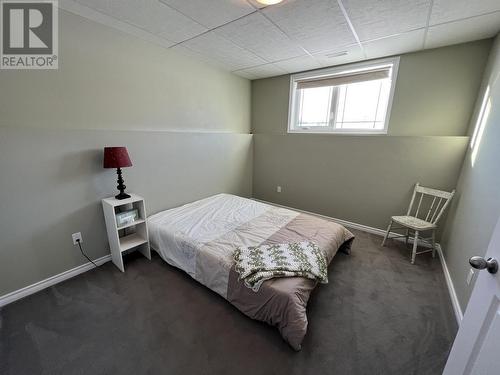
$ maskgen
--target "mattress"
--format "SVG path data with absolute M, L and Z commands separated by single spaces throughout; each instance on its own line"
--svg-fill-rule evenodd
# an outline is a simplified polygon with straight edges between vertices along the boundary
M 228 194 L 219 194 L 214 196 L 155 214 L 148 218 L 151 246 L 168 263 L 184 271 L 196 280 L 222 296 L 250 318 L 266 322 L 277 327 L 286 341 L 296 350 L 300 350 L 303 339 L 307 331 L 307 320 L 306 309 L 310 294 L 316 285 L 316 281 L 300 277 L 272 279 L 264 282 L 257 293 L 245 286 L 234 269 L 234 250 L 240 246 L 253 246 L 304 241 L 313 241 L 321 248 L 329 264 L 340 247 L 347 251 L 354 237 L 348 230 L 341 225 L 318 217 Z

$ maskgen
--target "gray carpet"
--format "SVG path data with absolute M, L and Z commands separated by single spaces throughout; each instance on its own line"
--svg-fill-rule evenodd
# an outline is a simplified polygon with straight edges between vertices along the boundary
M 274 328 L 247 318 L 220 297 L 165 263 L 156 254 L 151 262 L 142 257 L 132 254 L 127 257 L 126 272 L 122 274 L 110 263 L 7 306 L 0 311 L 0 373 L 4 375 L 59 374 L 330 374 L 441 374 L 457 327 L 439 261 L 426 254 L 418 257 L 416 266 L 409 264 L 409 252 L 402 243 L 390 242 L 387 248 L 380 248 L 380 237 L 357 231 L 351 256 L 339 253 L 329 267 L 330 284 L 318 286 L 312 296 L 308 309 L 309 329 L 301 353 L 292 351 Z

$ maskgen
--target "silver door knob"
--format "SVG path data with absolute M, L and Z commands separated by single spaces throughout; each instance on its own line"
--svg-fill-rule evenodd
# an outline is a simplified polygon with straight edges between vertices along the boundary
M 496 259 L 492 258 L 485 259 L 482 257 L 478 256 L 474 256 L 469 259 L 469 262 L 472 267 L 480 270 L 487 269 L 489 273 L 493 274 L 497 273 L 498 269 L 498 263 Z

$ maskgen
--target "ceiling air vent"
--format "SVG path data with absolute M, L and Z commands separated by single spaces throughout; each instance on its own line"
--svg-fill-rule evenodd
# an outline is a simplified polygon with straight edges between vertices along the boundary
M 346 51 L 340 51 L 342 52 L 329 53 L 325 55 L 327 58 L 331 58 L 343 56 L 347 55 L 349 53 Z

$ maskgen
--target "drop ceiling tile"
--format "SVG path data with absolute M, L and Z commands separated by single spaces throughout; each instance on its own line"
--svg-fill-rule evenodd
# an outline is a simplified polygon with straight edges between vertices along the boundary
M 282 75 L 287 73 L 286 71 L 278 67 L 273 64 L 264 64 L 266 65 L 257 66 L 245 69 L 239 70 L 232 73 L 243 76 L 250 79 L 266 78 L 267 77 Z
M 256 0 L 247 0 L 247 2 L 251 4 L 255 9 L 261 9 L 270 6 L 274 6 L 272 5 L 267 5 L 260 3 Z
M 195 36 L 207 31 L 206 28 L 186 17 L 180 13 L 170 8 L 156 0 L 149 0 L 151 5 L 148 8 L 150 19 L 150 24 L 153 30 L 158 30 L 159 35 L 175 42 L 179 42 Z
M 240 75 L 253 79 L 262 77 L 343 64 L 366 59 L 418 50 L 422 45 L 422 30 L 404 31 L 425 25 L 431 0 L 287 0 L 280 4 L 264 7 L 251 0 L 60 0 L 61 7 L 75 13 L 164 46 L 186 41 L 173 49 L 188 51 L 195 58 L 230 71 L 238 70 Z M 500 0 L 434 0 L 425 48 L 432 48 L 490 37 L 500 32 Z M 339 2 L 344 5 L 357 32 L 363 41 L 363 49 L 358 46 L 339 7 Z M 217 26 L 240 17 L 244 17 L 208 33 L 206 28 Z M 314 53 L 313 57 L 306 55 L 299 45 Z M 259 8 L 261 13 L 254 13 Z
M 257 79 L 260 78 L 256 75 L 250 72 L 240 71 L 236 71 L 232 73 L 234 74 L 244 78 L 251 80 Z
M 142 28 L 134 26 L 130 23 L 121 20 L 115 17 L 109 16 L 109 9 L 106 2 L 106 7 L 99 11 L 94 9 L 89 6 L 89 1 L 58 0 L 59 8 L 63 10 L 80 16 L 93 21 L 121 31 L 157 45 L 168 48 L 174 45 L 174 42 L 158 36 Z
M 95 10 L 106 13 L 109 13 L 108 1 L 96 0 L 73 0 L 77 3 L 88 7 Z M 65 0 L 61 1 L 65 2 Z
M 262 12 L 281 28 L 284 32 L 299 43 L 307 50 L 312 53 L 328 50 L 338 49 L 356 42 L 352 33 L 340 9 L 336 0 L 290 0 L 273 6 L 264 7 Z
M 152 31 L 147 26 L 149 20 L 145 5 L 140 1 L 135 2 L 127 0 L 126 1 L 120 0 L 108 0 L 109 7 L 108 8 L 109 15 L 116 18 L 129 23 L 138 27 Z
M 363 43 L 363 47 L 367 58 L 375 58 L 396 55 L 421 50 L 423 46 L 425 34 L 425 29 L 422 29 L 389 37 Z
M 338 50 L 314 54 L 313 57 L 319 62 L 322 67 L 326 67 L 345 64 L 347 63 L 359 61 L 366 59 L 362 49 L 357 45 L 351 45 L 351 46 Z
M 293 42 L 280 30 L 261 14 L 255 13 L 214 30 L 216 33 L 226 38 L 231 40 L 238 45 L 269 61 L 281 60 L 299 56 L 305 53 L 303 49 Z
M 498 12 L 489 14 L 434 26 L 429 27 L 425 45 L 425 48 L 433 48 L 476 40 L 492 37 L 500 32 L 500 12 Z
M 469 17 L 481 15 L 496 11 L 500 11 L 500 0 L 434 0 L 430 21 L 430 25 L 434 25 L 445 22 L 453 21 Z
M 208 28 L 212 28 L 216 27 L 253 12 L 255 9 L 244 0 L 162 0 L 158 0 L 176 9 L 192 19 L 198 22 Z
M 289 73 L 292 73 L 304 71 L 320 68 L 321 66 L 318 61 L 314 58 L 308 55 L 302 56 L 286 60 L 275 62 L 273 64 Z
M 142 0 L 138 1 L 128 0 L 109 0 L 109 9 L 110 15 L 124 21 L 158 35 L 174 42 L 179 42 L 193 37 L 207 31 L 207 29 L 175 10 L 155 0 Z
M 253 66 L 261 65 L 267 62 L 254 54 L 236 45 L 229 40 L 222 37 L 212 31 L 182 43 L 183 46 L 219 62 L 226 66 L 231 70 L 243 69 Z
M 342 0 L 342 1 L 357 34 L 361 41 L 380 38 L 406 32 L 412 30 L 422 28 L 426 26 L 431 0 L 381 0 L 368 2 L 365 0 Z

